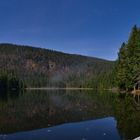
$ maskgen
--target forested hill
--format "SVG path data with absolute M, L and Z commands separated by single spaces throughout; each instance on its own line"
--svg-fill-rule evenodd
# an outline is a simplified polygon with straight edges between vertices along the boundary
M 16 45 L 10 44 L 0 44 L 0 69 L 8 72 L 9 73 L 13 73 L 16 75 L 26 83 L 27 87 L 96 87 L 100 86 L 102 87 L 108 85 L 106 84 L 110 85 L 111 82 L 108 78 L 110 73 L 111 73 L 114 66 L 114 62 L 96 58 L 89 57 L 78 55 L 68 54 L 51 50 L 38 48 L 27 46 Z

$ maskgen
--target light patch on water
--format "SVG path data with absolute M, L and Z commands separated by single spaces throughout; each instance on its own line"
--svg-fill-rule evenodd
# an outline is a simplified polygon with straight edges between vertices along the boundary
M 48 129 L 50 130 L 47 130 L 47 132 L 51 132 L 53 130 Z

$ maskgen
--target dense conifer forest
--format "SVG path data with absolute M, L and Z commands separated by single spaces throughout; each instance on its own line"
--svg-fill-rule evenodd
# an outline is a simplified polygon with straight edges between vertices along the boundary
M 0 73 L 0 91 L 18 91 L 24 88 L 25 88 L 24 82 L 21 80 L 12 72 L 8 73 L 10 72 L 7 73 L 6 71 L 1 70 Z
M 11 44 L 0 44 L 0 69 L 2 70 L 6 70 L 8 74 L 9 73 L 13 72 L 25 83 L 27 87 L 86 87 L 99 88 L 112 85 L 112 82 L 109 75 L 112 73 L 112 70 L 114 66 L 114 62 L 96 58 L 83 56 L 79 55 L 68 54 L 51 50 L 26 46 L 15 45 Z
M 136 83 L 140 81 L 140 29 L 135 25 L 132 30 L 129 38 L 127 42 L 122 44 L 118 55 L 118 59 L 116 63 L 116 79 L 118 86 L 121 90 L 130 91 L 131 91 Z

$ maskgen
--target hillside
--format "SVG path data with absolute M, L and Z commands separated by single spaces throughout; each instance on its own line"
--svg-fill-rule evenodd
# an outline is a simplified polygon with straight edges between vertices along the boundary
M 27 87 L 96 87 L 100 83 L 104 83 L 105 80 L 106 84 L 110 84 L 110 80 L 106 81 L 106 73 L 109 77 L 110 72 L 111 73 L 114 66 L 114 62 L 96 58 L 83 56 L 79 55 L 69 54 L 64 53 L 46 49 L 38 48 L 27 46 L 16 45 L 10 44 L 0 44 L 0 69 L 8 71 L 10 73 L 14 73 L 21 79 L 26 83 Z

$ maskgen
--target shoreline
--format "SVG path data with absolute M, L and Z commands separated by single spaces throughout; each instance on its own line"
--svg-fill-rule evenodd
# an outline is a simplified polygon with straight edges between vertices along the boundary
M 34 88 L 30 87 L 32 88 L 26 88 L 26 90 L 95 90 L 92 88 L 72 88 L 74 87 L 67 88 L 63 88 L 49 87 L 44 87 L 38 88 Z
M 118 92 L 118 90 L 114 89 L 101 89 L 87 88 L 83 88 L 69 87 L 65 88 L 53 87 L 36 87 L 38 88 L 33 87 L 24 88 L 27 90 L 94 90 L 94 91 L 98 90 L 109 91 Z

